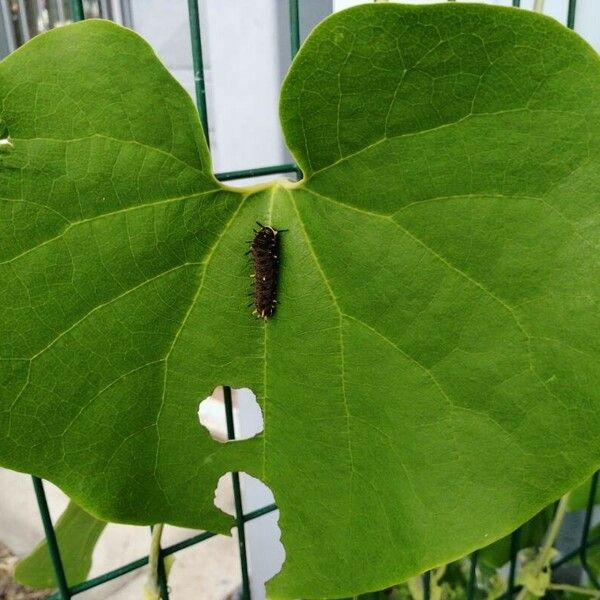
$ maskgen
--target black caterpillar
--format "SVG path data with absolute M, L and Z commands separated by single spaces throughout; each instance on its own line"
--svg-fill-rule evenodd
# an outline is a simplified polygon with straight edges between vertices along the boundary
M 253 296 L 254 314 L 260 318 L 266 319 L 272 316 L 275 312 L 277 304 L 277 290 L 279 271 L 280 239 L 278 234 L 287 230 L 278 230 L 272 227 L 256 222 L 260 229 L 255 231 L 255 238 L 249 242 L 251 246 L 249 252 L 253 267 L 252 277 L 254 284 Z

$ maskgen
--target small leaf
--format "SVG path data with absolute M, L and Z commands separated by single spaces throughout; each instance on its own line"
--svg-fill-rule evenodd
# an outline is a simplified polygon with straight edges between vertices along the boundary
M 55 530 L 61 558 L 68 584 L 72 586 L 86 580 L 92 564 L 92 556 L 97 542 L 107 523 L 95 518 L 71 501 L 67 508 L 55 525 Z M 34 549 L 32 553 L 18 562 L 15 571 L 15 579 L 22 584 L 39 589 L 43 589 L 56 587 L 56 580 L 53 565 L 46 540 L 44 540 Z
M 552 571 L 550 567 L 551 563 L 559 554 L 558 550 L 552 548 L 548 555 L 547 559 L 542 568 L 537 564 L 535 551 L 531 553 L 531 557 L 520 568 L 518 580 L 521 585 L 532 595 L 538 597 L 543 597 L 546 593 L 551 580 Z

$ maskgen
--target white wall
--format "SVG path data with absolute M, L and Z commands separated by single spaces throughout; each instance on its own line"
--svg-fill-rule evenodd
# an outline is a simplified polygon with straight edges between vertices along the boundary
M 203 50 L 207 95 L 209 129 L 214 170 L 218 172 L 238 170 L 284 163 L 288 158 L 281 136 L 277 110 L 280 81 L 288 65 L 287 37 L 285 33 L 287 18 L 286 4 L 278 0 L 206 0 L 200 4 Z M 187 7 L 187 2 L 167 2 L 163 0 L 132 0 L 133 27 L 151 43 L 162 60 L 193 97 L 195 98 Z

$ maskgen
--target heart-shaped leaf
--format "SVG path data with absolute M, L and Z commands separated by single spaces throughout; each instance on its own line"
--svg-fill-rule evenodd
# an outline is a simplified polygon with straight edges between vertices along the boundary
M 0 64 L 1 118 L 9 135 L 0 159 L 0 357 L 0 463 L 50 479 L 100 518 L 137 523 L 164 522 L 223 531 L 231 524 L 211 503 L 216 480 L 226 470 L 244 470 L 268 483 L 276 497 L 287 560 L 269 588 L 274 597 L 333 597 L 380 589 L 498 539 L 592 473 L 600 464 L 599 275 L 600 61 L 581 39 L 551 20 L 524 11 L 449 3 L 435 6 L 368 5 L 337 14 L 316 28 L 295 61 L 282 89 L 281 114 L 286 139 L 304 173 L 304 180 L 239 191 L 220 186 L 211 176 L 209 156 L 192 103 L 138 36 L 106 22 L 88 22 L 57 30 L 34 40 Z M 219 445 L 197 423 L 198 402 L 218 384 L 253 388 L 264 410 L 265 432 L 251 440 Z M 255 220 L 283 229 L 279 311 L 268 321 L 254 319 L 246 307 L 249 282 L 245 251 Z

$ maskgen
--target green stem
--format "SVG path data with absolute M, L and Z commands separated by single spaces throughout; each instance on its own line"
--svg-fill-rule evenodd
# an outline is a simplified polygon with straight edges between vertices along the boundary
M 554 546 L 556 540 L 568 509 L 570 494 L 570 492 L 561 497 L 552 522 L 544 543 L 538 555 L 538 564 L 541 568 L 549 560 L 551 551 Z
M 163 528 L 163 524 L 156 524 L 152 530 L 151 546 L 150 547 L 148 569 L 149 567 L 148 578 L 144 590 L 144 600 L 160 600 L 160 590 L 158 574 L 158 565 L 160 556 L 161 544 L 161 540 Z
M 551 553 L 559 533 L 568 509 L 570 492 L 561 497 L 556 510 L 554 517 L 550 526 L 543 544 L 533 561 L 533 568 L 539 575 L 546 566 L 547 566 L 551 559 Z M 517 596 L 515 600 L 524 600 L 528 597 L 529 593 L 527 589 L 523 587 Z
M 432 599 L 441 597 L 441 589 L 438 582 L 442 579 L 448 565 L 444 564 L 430 572 L 430 596 Z M 423 573 L 406 581 L 411 596 L 413 600 L 424 600 L 423 577 Z
M 421 577 L 422 576 L 418 575 L 407 580 L 407 585 L 409 589 L 410 594 L 413 600 L 423 600 L 423 589 Z
M 587 595 L 596 598 L 600 598 L 600 590 L 585 588 L 573 585 L 565 584 L 550 584 L 547 589 L 569 592 L 578 594 Z

